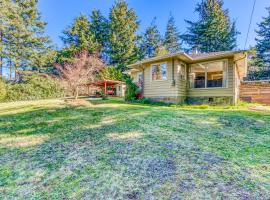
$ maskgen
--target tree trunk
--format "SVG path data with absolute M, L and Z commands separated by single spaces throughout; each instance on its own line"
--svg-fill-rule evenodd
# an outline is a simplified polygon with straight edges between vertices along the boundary
M 0 52 L 1 56 L 0 54 L 0 79 L 2 77 L 3 73 L 3 57 L 2 53 L 4 52 Z M 1 31 L 0 36 L 0 41 L 3 45 L 3 34 Z
M 12 78 L 12 67 L 11 60 L 9 60 L 9 80 L 13 79 Z
M 3 73 L 3 57 L 1 55 L 0 60 L 0 79 L 2 77 Z
M 75 93 L 75 100 L 77 100 L 79 95 L 79 87 L 77 85 Z

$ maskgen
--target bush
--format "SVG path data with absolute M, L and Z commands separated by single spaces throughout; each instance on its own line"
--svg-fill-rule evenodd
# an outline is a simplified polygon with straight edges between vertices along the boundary
M 134 101 L 136 98 L 136 96 L 140 91 L 139 87 L 134 83 L 133 83 L 132 79 L 127 79 L 126 82 L 125 100 L 126 101 Z
M 4 81 L 0 78 L 0 101 L 4 99 L 5 99 L 6 95 L 6 85 Z
M 150 99 L 146 98 L 142 98 L 135 101 L 138 103 L 143 104 L 151 104 L 152 102 Z
M 155 101 L 148 98 L 144 98 L 146 97 L 132 101 L 135 103 L 144 104 L 159 106 L 170 106 L 174 104 L 170 103 L 161 101 Z
M 5 100 L 6 101 L 30 100 L 44 99 L 53 98 L 63 97 L 64 95 L 64 89 L 59 82 L 46 75 L 35 74 L 31 74 L 31 75 L 24 76 L 22 81 L 20 82 L 22 83 L 12 84 L 8 84 L 7 87 L 7 94 Z

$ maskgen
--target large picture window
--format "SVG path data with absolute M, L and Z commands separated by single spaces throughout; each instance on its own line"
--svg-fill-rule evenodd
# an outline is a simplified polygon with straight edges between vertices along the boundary
M 167 67 L 166 63 L 161 63 L 163 64 L 156 64 L 152 65 L 152 69 L 151 67 L 152 73 L 151 73 L 152 75 L 152 80 L 166 80 L 167 78 Z
M 191 65 L 190 74 L 190 84 L 191 88 L 216 88 L 227 87 L 227 61 L 218 61 L 216 62 L 202 63 Z

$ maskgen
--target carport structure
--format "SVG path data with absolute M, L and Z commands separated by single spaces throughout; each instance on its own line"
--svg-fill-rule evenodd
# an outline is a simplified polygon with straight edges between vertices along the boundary
M 115 95 L 110 92 L 113 90 L 108 90 L 108 87 L 117 89 L 117 86 L 119 86 L 125 83 L 121 82 L 123 81 L 111 80 L 99 80 L 95 82 L 90 85 L 93 85 L 97 87 L 103 88 L 104 90 L 104 94 L 109 95 Z

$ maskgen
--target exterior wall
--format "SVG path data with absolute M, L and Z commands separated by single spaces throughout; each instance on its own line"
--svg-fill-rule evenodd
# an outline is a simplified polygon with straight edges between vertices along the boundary
M 139 72 L 135 71 L 137 72 L 131 72 L 131 74 L 130 75 L 134 82 L 137 83 L 138 81 L 138 76 L 137 76 Z
M 234 60 L 236 60 L 234 68 L 234 81 L 235 85 L 234 90 L 235 97 L 234 98 L 234 104 L 235 104 L 239 101 L 240 97 L 240 92 L 241 82 L 246 75 L 247 73 L 247 59 L 242 59 L 243 57 L 242 53 L 241 55 L 236 54 Z
M 116 96 L 120 97 L 124 97 L 125 95 L 125 88 L 126 88 L 125 84 L 119 84 L 115 86 L 116 88 Z
M 150 98 L 161 98 L 159 97 L 165 98 L 169 98 L 174 97 L 174 98 L 178 96 L 178 92 L 177 90 L 178 86 L 177 82 L 175 85 L 172 85 L 173 81 L 172 76 L 172 60 L 164 60 L 159 62 L 159 63 L 166 62 L 167 64 L 167 80 L 151 80 L 152 78 L 151 69 L 151 65 L 155 63 L 151 63 L 145 66 L 143 66 L 144 68 L 144 96 Z M 176 76 L 177 71 L 176 67 L 174 67 L 174 73 Z

